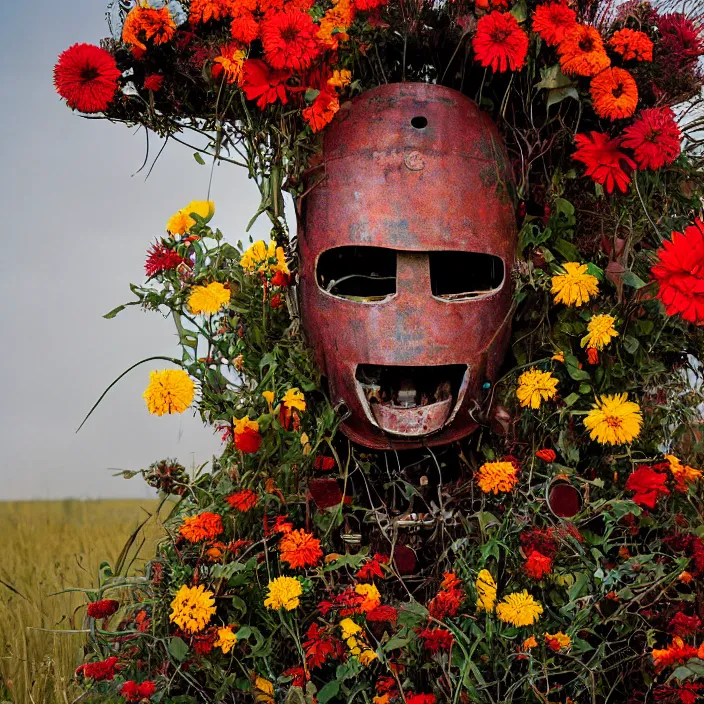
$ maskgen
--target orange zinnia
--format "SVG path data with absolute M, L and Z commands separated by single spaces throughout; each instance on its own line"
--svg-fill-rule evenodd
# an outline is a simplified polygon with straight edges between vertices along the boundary
M 645 33 L 640 31 L 624 28 L 615 33 L 608 43 L 614 51 L 622 56 L 624 60 L 652 61 L 653 57 L 653 43 Z
M 610 65 L 610 60 L 606 53 L 602 39 L 598 31 L 594 27 L 578 24 L 567 32 L 564 39 L 558 46 L 558 51 L 560 59 L 560 65 L 563 72 L 570 75 L 593 76 L 599 73 Z
M 191 543 L 195 543 L 204 540 L 212 540 L 222 533 L 224 529 L 220 515 L 212 512 L 204 512 L 185 519 L 179 530 L 179 534 Z
M 638 100 L 638 91 L 636 82 L 628 71 L 620 68 L 607 68 L 592 79 L 590 89 L 594 110 L 600 117 L 612 120 L 627 118 L 634 114 Z
M 156 46 L 170 41 L 176 32 L 176 25 L 167 6 L 157 9 L 146 6 L 137 6 L 130 11 L 125 20 L 122 32 L 122 40 L 126 43 L 144 50 L 148 49 L 144 42 L 151 40 Z
M 286 563 L 292 568 L 315 566 L 323 554 L 320 548 L 320 541 L 311 534 L 302 529 L 298 529 L 284 535 L 279 544 L 280 556 L 281 561 Z

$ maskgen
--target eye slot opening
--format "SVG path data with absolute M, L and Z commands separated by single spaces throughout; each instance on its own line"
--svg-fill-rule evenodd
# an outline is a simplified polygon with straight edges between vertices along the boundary
M 410 122 L 412 127 L 419 130 L 423 129 L 427 126 L 428 122 L 427 117 L 420 115 L 412 118 Z
M 429 252 L 429 263 L 432 295 L 447 301 L 465 300 L 493 294 L 503 286 L 505 275 L 503 260 L 494 255 L 483 253 L 451 251 Z
M 319 257 L 316 268 L 316 278 L 318 286 L 327 293 L 335 297 L 362 303 L 382 302 L 396 293 L 397 259 L 396 251 L 387 248 L 366 246 L 343 246 L 324 251 Z

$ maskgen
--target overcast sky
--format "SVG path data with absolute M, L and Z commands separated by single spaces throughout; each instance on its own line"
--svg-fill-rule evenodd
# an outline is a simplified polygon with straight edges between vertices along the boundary
M 171 320 L 131 307 L 111 321 L 100 316 L 131 297 L 129 282 L 142 283 L 144 254 L 171 214 L 191 200 L 206 198 L 210 168 L 198 165 L 186 147 L 168 146 L 147 182 L 143 173 L 135 175 L 144 157 L 145 133 L 134 134 L 124 126 L 82 119 L 60 102 L 52 86 L 52 69 L 58 54 L 74 42 L 96 43 L 108 33 L 104 18 L 106 0 L 0 0 L 0 141 L 0 202 L 4 219 L 0 282 L 3 304 L 0 310 L 0 500 L 146 496 L 152 491 L 138 478 L 129 481 L 113 477 L 110 468 L 136 469 L 167 456 L 177 457 L 185 466 L 206 461 L 221 449 L 219 439 L 190 414 L 160 418 L 149 416 L 142 398 L 151 365 L 139 367 L 114 388 L 77 436 L 74 431 L 104 388 L 129 365 L 151 355 L 179 356 Z M 245 238 L 244 229 L 259 200 L 256 189 L 239 168 L 225 164 L 216 168 L 211 196 L 217 205 L 214 223 L 234 242 Z M 253 234 L 265 237 L 266 224 L 262 218 Z

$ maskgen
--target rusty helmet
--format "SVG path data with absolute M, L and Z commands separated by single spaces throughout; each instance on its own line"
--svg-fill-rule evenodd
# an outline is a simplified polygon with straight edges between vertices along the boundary
M 303 329 L 326 379 L 333 404 L 344 404 L 348 411 L 341 429 L 355 442 L 374 449 L 408 448 L 444 444 L 470 434 L 476 427 L 475 414 L 484 384 L 493 380 L 503 359 L 510 332 L 511 275 L 516 246 L 516 227 L 504 144 L 492 120 L 473 101 L 455 90 L 435 85 L 410 83 L 385 85 L 366 92 L 346 106 L 325 133 L 322 162 L 317 169 L 317 180 L 299 206 L 300 302 Z

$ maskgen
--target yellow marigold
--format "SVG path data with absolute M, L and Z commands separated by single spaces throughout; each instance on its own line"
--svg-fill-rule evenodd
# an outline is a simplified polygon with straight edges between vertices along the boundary
M 171 603 L 171 613 L 169 619 L 183 630 L 191 634 L 202 631 L 216 611 L 213 592 L 205 590 L 202 584 L 195 587 L 190 587 L 184 584 L 179 589 Z
M 254 688 L 254 700 L 259 704 L 274 704 L 274 686 L 272 682 L 258 675 L 254 674 L 253 680 Z
M 590 297 L 598 294 L 598 279 L 587 272 L 587 265 L 574 262 L 564 263 L 566 274 L 552 276 L 552 282 L 551 293 L 555 294 L 554 302 L 569 305 L 580 306 L 589 301 Z
M 352 76 L 351 71 L 347 70 L 336 70 L 333 71 L 333 76 L 328 79 L 327 83 L 330 87 L 342 90 L 350 84 Z
M 214 314 L 221 310 L 230 300 L 230 290 L 219 282 L 212 282 L 204 286 L 196 286 L 191 291 L 188 300 L 188 307 L 191 313 L 196 314 Z
M 677 489 L 684 492 L 688 491 L 688 486 L 701 478 L 702 471 L 683 464 L 675 455 L 665 455 L 665 459 L 668 461 L 670 470 L 676 482 Z
M 588 333 L 581 341 L 581 347 L 592 347 L 601 350 L 610 343 L 611 339 L 620 334 L 614 329 L 615 317 L 604 314 L 596 314 L 590 319 L 587 329 Z
M 179 210 L 168 220 L 166 228 L 169 233 L 173 235 L 182 235 L 190 231 L 191 227 L 197 223 L 191 216 L 192 212 L 196 214 L 207 221 L 212 217 L 215 211 L 215 207 L 213 201 L 191 201 L 187 206 Z
M 237 642 L 237 636 L 233 631 L 231 626 L 227 627 L 218 629 L 216 642 L 214 642 L 214 646 L 221 648 L 222 652 L 227 655 Z
M 587 415 L 584 421 L 585 426 L 590 432 L 590 438 L 602 444 L 618 444 L 629 443 L 641 433 L 642 417 L 638 404 L 627 400 L 627 394 L 601 395 Z
M 497 585 L 489 570 L 484 569 L 479 572 L 475 585 L 477 592 L 477 601 L 476 605 L 477 611 L 485 611 L 488 613 L 493 612 L 496 601 L 497 591 Z
M 548 400 L 556 397 L 558 380 L 552 376 L 551 372 L 543 372 L 532 367 L 527 371 L 522 373 L 518 379 L 518 387 L 516 393 L 522 407 L 529 407 L 535 409 L 539 408 L 543 400 Z
M 562 632 L 558 632 L 555 634 L 550 634 L 546 632 L 544 636 L 546 644 L 554 651 L 565 650 L 571 648 L 571 637 Z
M 551 357 L 552 360 L 557 361 L 563 363 L 565 362 L 564 354 L 562 352 L 558 352 Z
M 154 415 L 161 416 L 167 413 L 183 413 L 193 401 L 195 389 L 194 384 L 187 372 L 181 369 L 170 370 L 151 371 L 149 384 L 143 395 L 149 412 Z
M 294 408 L 302 411 L 306 411 L 306 404 L 304 395 L 297 387 L 293 387 L 286 392 L 282 400 L 283 403 L 290 408 Z
M 212 512 L 204 512 L 190 517 L 185 518 L 183 523 L 179 529 L 179 534 L 191 543 L 196 543 L 205 540 L 212 540 L 222 533 L 224 529 L 220 515 Z
M 346 31 L 353 21 L 355 10 L 350 0 L 337 0 L 333 5 L 325 14 L 321 20 L 317 36 L 318 42 L 327 48 L 337 50 L 340 42 L 344 42 L 349 40 L 349 36 Z
M 478 474 L 478 484 L 481 490 L 486 493 L 492 492 L 496 495 L 500 492 L 511 492 L 518 482 L 518 468 L 509 462 L 498 461 L 500 462 L 488 462 L 483 464 L 480 468 Z
M 543 612 L 543 608 L 541 604 L 534 599 L 526 590 L 506 595 L 496 607 L 496 613 L 498 617 L 502 622 L 509 623 L 517 627 L 526 626 L 534 624 Z
M 230 44 L 221 48 L 220 53 L 214 60 L 214 64 L 219 64 L 222 68 L 226 80 L 228 84 L 238 83 L 242 75 L 243 65 L 246 55 L 245 51 L 235 44 Z
M 373 584 L 364 583 L 356 585 L 354 592 L 364 598 L 360 606 L 361 610 L 366 613 L 376 608 L 381 602 L 381 597 L 378 588 Z
M 265 391 L 263 392 L 262 393 L 262 397 L 266 400 L 269 407 L 271 408 L 275 397 L 274 392 L 270 391 Z
M 368 648 L 364 648 L 359 656 L 360 663 L 364 666 L 368 666 L 372 662 L 378 657 L 377 653 L 372 650 Z
M 524 640 L 522 646 L 522 650 L 527 651 L 538 646 L 538 642 L 534 636 L 531 636 Z
M 248 414 L 241 419 L 233 418 L 234 432 L 235 435 L 241 434 L 249 430 L 253 431 L 258 432 L 259 428 L 259 423 L 255 421 L 249 419 Z
M 241 267 L 246 271 L 250 273 L 256 272 L 265 273 L 280 271 L 285 274 L 291 273 L 290 272 L 286 263 L 284 251 L 282 247 L 277 247 L 275 241 L 271 240 L 267 245 L 263 240 L 259 240 L 251 245 L 242 255 L 240 262 Z
M 340 621 L 339 626 L 342 632 L 342 637 L 346 640 L 354 636 L 359 633 L 364 629 L 356 623 L 350 618 L 345 618 Z
M 297 608 L 300 604 L 299 598 L 303 592 L 301 584 L 297 579 L 291 577 L 281 576 L 269 582 L 268 587 L 269 593 L 268 597 L 264 600 L 264 605 L 270 609 L 277 610 L 283 608 L 289 611 Z
M 578 24 L 571 29 L 567 31 L 563 40 L 558 46 L 561 71 L 567 75 L 594 76 L 610 66 L 610 60 L 605 50 L 603 41 L 597 29 L 590 26 Z

